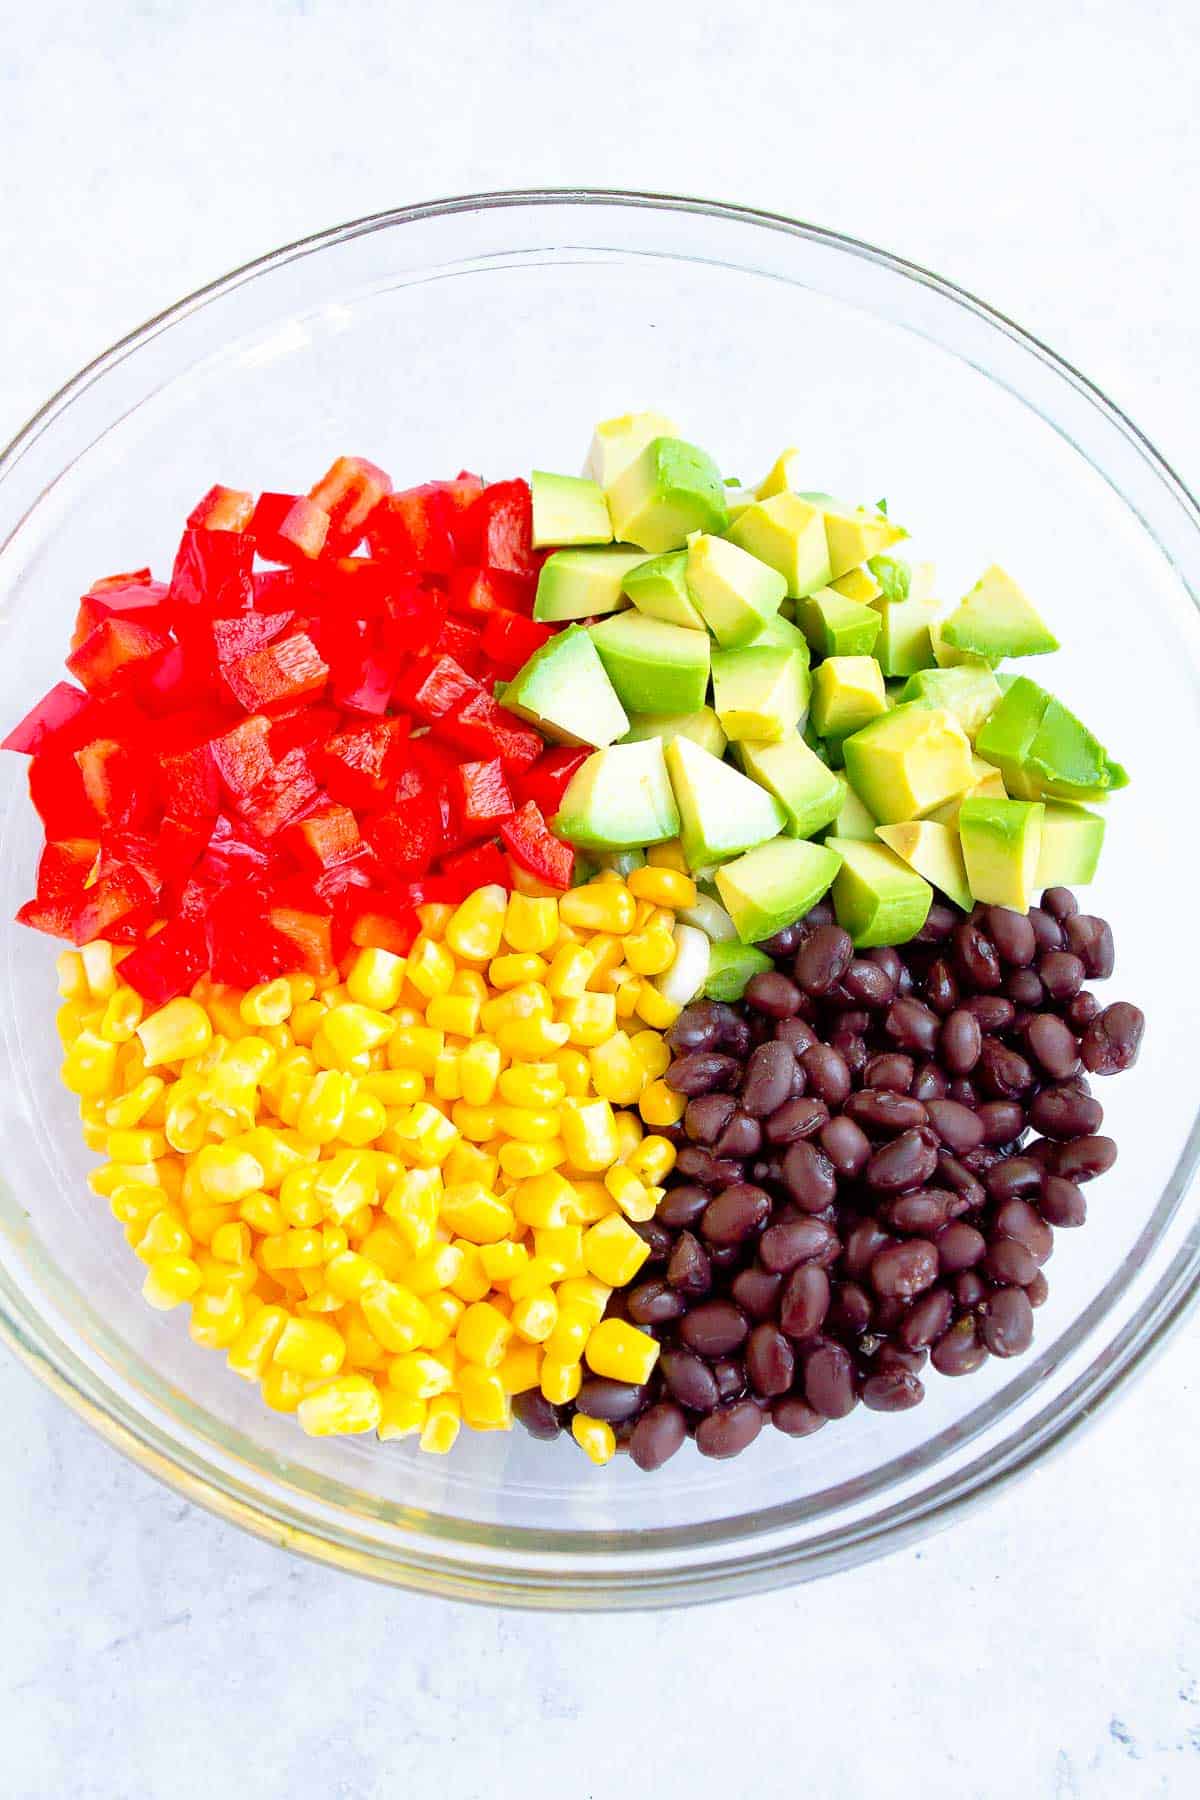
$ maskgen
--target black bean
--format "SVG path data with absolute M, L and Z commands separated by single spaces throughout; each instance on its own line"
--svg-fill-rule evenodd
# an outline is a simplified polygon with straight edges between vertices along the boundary
M 789 1046 L 797 1058 L 806 1049 L 818 1041 L 816 1032 L 805 1019 L 797 1017 L 781 1021 L 775 1026 L 774 1035 L 776 1040 Z
M 837 1419 L 845 1416 L 853 1410 L 857 1400 L 855 1388 L 853 1363 L 848 1352 L 840 1345 L 826 1344 L 810 1352 L 804 1359 L 803 1382 L 804 1398 L 812 1409 L 826 1418 Z
M 883 971 L 895 990 L 906 971 L 906 966 L 898 951 L 892 945 L 868 948 L 863 954 L 865 960 L 872 963 Z
M 926 1104 L 932 1099 L 939 1099 L 947 1096 L 949 1080 L 945 1072 L 937 1062 L 925 1062 L 916 1071 L 912 1085 L 912 1097 Z
M 1039 1267 L 1029 1249 L 1017 1239 L 997 1235 L 991 1241 L 981 1267 L 988 1279 L 999 1285 L 1015 1285 L 1023 1287 L 1035 1278 Z
M 926 1109 L 929 1123 L 940 1141 L 952 1152 L 959 1153 L 977 1148 L 984 1140 L 984 1127 L 978 1115 L 965 1106 L 948 1099 L 930 1100 Z
M 871 1322 L 873 1310 L 873 1299 L 858 1282 L 843 1281 L 834 1284 L 829 1311 L 826 1318 L 826 1329 L 832 1333 L 856 1337 L 865 1331 Z
M 1024 1109 L 1019 1102 L 1008 1100 L 993 1100 L 980 1105 L 977 1114 L 982 1131 L 982 1143 L 993 1146 L 1010 1144 L 1020 1137 L 1026 1127 L 1026 1117 Z
M 738 1455 L 752 1444 L 762 1428 L 763 1414 L 752 1401 L 744 1400 L 717 1409 L 700 1422 L 696 1434 L 696 1445 L 701 1454 L 714 1458 L 725 1459 Z
M 684 1231 L 678 1238 L 667 1265 L 666 1278 L 672 1287 L 687 1295 L 704 1295 L 710 1291 L 712 1284 L 712 1268 L 709 1256 L 697 1238 L 690 1231 Z
M 863 1384 L 861 1396 L 865 1406 L 872 1410 L 882 1412 L 895 1412 L 912 1408 L 923 1400 L 925 1392 L 924 1385 L 916 1375 L 900 1369 L 889 1369 L 869 1376 Z
M 712 1002 L 702 1001 L 686 1006 L 666 1034 L 667 1045 L 677 1053 L 708 1050 L 716 1043 L 720 1034 L 721 1018 L 717 1008 Z
M 899 1328 L 901 1343 L 910 1350 L 923 1350 L 943 1334 L 950 1324 L 953 1311 L 953 1302 L 948 1289 L 940 1286 L 933 1288 L 916 1300 L 907 1310 Z
M 979 1061 L 982 1045 L 982 1029 L 979 1021 L 973 1012 L 965 1008 L 960 1008 L 951 1013 L 944 1021 L 939 1036 L 939 1051 L 944 1065 L 953 1075 L 969 1075 Z
M 1002 981 L 1000 958 L 996 946 L 978 921 L 969 918 L 956 927 L 953 936 L 955 962 L 963 977 L 975 991 L 985 993 L 1000 989 Z
M 966 1076 L 959 1076 L 946 1083 L 945 1097 L 951 1099 L 973 1111 L 980 1107 L 980 1098 L 974 1083 Z
M 836 1260 L 841 1248 L 840 1240 L 834 1227 L 825 1220 L 809 1215 L 801 1215 L 770 1224 L 759 1243 L 759 1255 L 764 1268 L 773 1273 L 784 1274 L 804 1263 L 819 1263 L 827 1266 Z
M 986 993 L 970 996 L 963 1004 L 963 1008 L 976 1018 L 984 1034 L 1001 1032 L 1011 1027 L 1015 1017 L 1015 1008 L 1011 1001 L 998 994 Z
M 934 1244 L 925 1240 L 917 1239 L 891 1246 L 880 1251 L 873 1260 L 870 1269 L 871 1280 L 876 1292 L 883 1298 L 910 1300 L 932 1285 L 938 1275 L 938 1253 Z
M 1114 944 L 1110 927 L 1105 920 L 1091 915 L 1078 913 L 1067 918 L 1064 927 L 1067 946 L 1082 962 L 1088 980 L 1104 979 L 1112 975 L 1115 964 Z
M 938 1165 L 937 1153 L 930 1136 L 919 1130 L 909 1130 L 884 1145 L 874 1153 L 864 1172 L 864 1178 L 869 1186 L 879 1192 L 900 1192 L 921 1186 L 929 1181 Z
M 1078 903 L 1071 890 L 1063 886 L 1055 886 L 1045 890 L 1041 898 L 1041 905 L 1044 910 L 1060 921 L 1064 920 L 1078 911 Z
M 741 1067 L 734 1056 L 707 1051 L 693 1051 L 675 1059 L 669 1067 L 664 1078 L 667 1086 L 675 1092 L 692 1097 L 734 1087 L 741 1075 Z
M 1050 1012 L 1034 1013 L 1024 1033 L 1025 1040 L 1034 1058 L 1052 1080 L 1061 1082 L 1073 1075 L 1079 1067 L 1080 1050 L 1074 1034 L 1060 1018 Z
M 771 1420 L 777 1429 L 789 1436 L 804 1437 L 811 1435 L 829 1422 L 825 1416 L 814 1411 L 802 1400 L 793 1395 L 774 1401 L 771 1410 Z
M 634 1427 L 629 1444 L 630 1458 L 637 1467 L 645 1472 L 657 1470 L 682 1446 L 686 1436 L 686 1419 L 680 1407 L 670 1402 L 662 1402 L 649 1408 L 638 1420 Z
M 645 1387 L 593 1375 L 585 1375 L 576 1400 L 577 1409 L 587 1416 L 597 1418 L 612 1424 L 620 1423 L 634 1416 L 644 1406 L 648 1389 Z
M 1100 1003 L 1096 996 L 1088 990 L 1082 990 L 1070 999 L 1063 1010 L 1063 1015 L 1074 1030 L 1081 1033 L 1101 1011 Z
M 1015 1238 L 1029 1249 L 1039 1266 L 1049 1259 L 1053 1249 L 1053 1233 L 1032 1206 L 1023 1198 L 1006 1199 L 997 1209 L 992 1222 L 994 1233 Z
M 1117 1159 L 1117 1146 L 1111 1138 L 1098 1135 L 1085 1135 L 1056 1147 L 1052 1159 L 1051 1173 L 1080 1184 L 1091 1181 L 1111 1168 Z
M 689 1143 L 678 1149 L 675 1167 L 677 1172 L 690 1182 L 712 1187 L 719 1185 L 714 1165 L 716 1160 L 707 1148 Z
M 998 1357 L 1009 1357 L 1020 1354 L 1029 1348 L 1033 1335 L 1033 1313 L 1029 1299 L 1020 1287 L 1007 1286 L 999 1289 L 984 1300 L 981 1307 L 981 1328 L 984 1341 L 989 1351 Z
M 954 1220 L 938 1232 L 934 1240 L 938 1252 L 940 1265 L 943 1271 L 952 1274 L 974 1267 L 982 1260 L 987 1247 L 985 1238 L 977 1229 L 964 1221 Z
M 1046 993 L 1055 1001 L 1068 1001 L 1080 992 L 1085 976 L 1084 964 L 1077 956 L 1064 950 L 1051 950 L 1043 955 L 1038 964 L 1038 976 Z
M 810 1096 L 788 1099 L 765 1122 L 765 1135 L 769 1143 L 780 1145 L 788 1144 L 810 1136 L 822 1128 L 829 1119 L 829 1108 L 823 1100 Z
M 782 1180 L 790 1196 L 805 1212 L 822 1212 L 836 1198 L 837 1182 L 834 1167 L 820 1149 L 805 1140 L 790 1144 L 783 1161 Z
M 685 1312 L 687 1303 L 683 1293 L 662 1280 L 654 1279 L 641 1283 L 628 1291 L 627 1302 L 629 1317 L 633 1323 L 644 1326 L 664 1324 L 681 1316 Z
M 748 1380 L 746 1368 L 743 1362 L 735 1358 L 726 1357 L 715 1359 L 712 1364 L 712 1370 L 717 1386 L 720 1404 L 742 1398 L 748 1391 Z
M 847 1098 L 844 1114 L 864 1128 L 878 1135 L 898 1135 L 901 1131 L 915 1130 L 926 1123 L 927 1115 L 924 1105 L 907 1094 L 885 1088 L 865 1088 Z
M 720 1158 L 730 1158 L 741 1160 L 757 1155 L 762 1145 L 762 1128 L 759 1120 L 740 1110 L 732 1116 L 713 1147 L 715 1154 Z
M 941 1016 L 946 1016 L 958 1006 L 960 992 L 958 983 L 949 962 L 944 958 L 937 958 L 930 966 L 924 982 L 924 999 L 927 1005 Z
M 960 1197 L 959 1212 L 975 1210 L 984 1203 L 985 1191 L 979 1179 L 958 1159 L 943 1151 L 938 1156 L 938 1180 L 940 1184 L 948 1187 Z
M 930 908 L 923 926 L 916 936 L 916 943 L 930 944 L 944 942 L 952 933 L 962 915 L 955 909 L 935 900 Z
M 709 1411 L 718 1404 L 719 1396 L 716 1381 L 710 1369 L 699 1356 L 686 1349 L 666 1348 L 661 1353 L 658 1365 L 667 1388 L 681 1405 L 693 1411 Z
M 770 1216 L 772 1203 L 769 1195 L 760 1187 L 747 1183 L 738 1183 L 722 1190 L 706 1209 L 701 1224 L 702 1234 L 711 1245 L 738 1245 L 763 1227 Z
M 977 1079 L 982 1089 L 994 1099 L 1018 1099 L 1036 1085 L 1034 1073 L 1027 1060 L 996 1037 L 988 1034 L 983 1041 Z
M 1065 942 L 1065 938 L 1061 924 L 1055 917 L 1043 908 L 1035 907 L 1030 909 L 1028 917 L 1036 938 L 1039 954 L 1061 950 Z
M 869 1058 L 866 1040 L 862 1035 L 838 1025 L 830 1032 L 829 1045 L 842 1057 L 853 1083 L 860 1076 Z
M 689 1183 L 669 1188 L 657 1211 L 658 1220 L 672 1229 L 684 1229 L 696 1223 L 710 1202 L 711 1196 L 703 1187 Z
M 938 1372 L 949 1377 L 966 1375 L 978 1369 L 987 1358 L 987 1348 L 978 1338 L 974 1317 L 966 1317 L 953 1324 L 934 1345 L 931 1352 L 931 1362 Z
M 956 1198 L 950 1191 L 929 1187 L 889 1198 L 879 1210 L 879 1217 L 889 1228 L 902 1234 L 926 1237 L 933 1236 L 947 1221 Z
M 753 975 L 746 987 L 744 997 L 748 1007 L 775 1020 L 780 1020 L 792 1017 L 798 1012 L 801 1001 L 801 990 L 786 976 L 775 969 Z
M 881 1009 L 890 1003 L 895 993 L 895 984 L 886 971 L 865 958 L 855 958 L 848 966 L 842 978 L 843 990 L 859 1005 L 875 1010 Z
M 1046 991 L 1040 978 L 1031 968 L 1019 968 L 1011 972 L 1005 979 L 1003 994 L 1018 1010 L 1038 1011 L 1043 1005 L 1046 997 Z
M 1036 1159 L 1022 1153 L 999 1160 L 989 1169 L 984 1178 L 984 1184 L 990 1197 L 1001 1202 L 1017 1196 L 1035 1195 L 1040 1193 L 1043 1180 L 1043 1170 Z
M 691 1310 L 679 1324 L 679 1335 L 687 1347 L 708 1358 L 720 1356 L 744 1344 L 749 1329 L 745 1315 L 730 1300 L 712 1299 L 702 1302 Z
M 728 1003 L 711 1003 L 714 1007 L 718 1028 L 718 1046 L 737 1059 L 744 1060 L 752 1047 L 753 1040 L 749 1022 L 744 1015 Z
M 785 958 L 793 953 L 799 944 L 804 934 L 804 926 L 799 920 L 784 927 L 770 938 L 760 942 L 755 946 L 773 958 Z
M 832 1110 L 840 1108 L 851 1090 L 851 1076 L 844 1058 L 834 1047 L 816 1042 L 797 1057 L 807 1077 L 809 1093 L 823 1101 Z
M 769 1318 L 776 1313 L 783 1284 L 783 1275 L 755 1264 L 738 1272 L 731 1285 L 731 1297 L 750 1318 L 757 1320 Z
M 1033 962 L 1037 951 L 1037 940 L 1034 929 L 1026 915 L 1004 907 L 992 905 L 988 907 L 986 915 L 986 929 L 1002 961 L 1013 968 L 1024 968 Z
M 1060 1228 L 1074 1228 L 1082 1225 L 1086 1222 L 1087 1208 L 1086 1199 L 1076 1182 L 1054 1174 L 1046 1177 L 1039 1203 L 1039 1210 L 1050 1225 Z
M 1083 1065 L 1092 1073 L 1105 1076 L 1125 1071 L 1137 1061 L 1145 1025 L 1144 1016 L 1140 1009 L 1126 1002 L 1116 1002 L 1104 1009 L 1085 1027 L 1081 1047 Z
M 835 910 L 831 900 L 826 898 L 814 905 L 804 917 L 802 922 L 803 928 L 802 936 L 820 925 L 827 925 L 835 922 Z
M 901 1344 L 885 1342 L 877 1350 L 869 1366 L 876 1372 L 899 1370 L 915 1375 L 920 1373 L 928 1361 L 928 1351 L 922 1347 L 907 1349 Z M 913 1307 L 904 1307 L 901 1322 L 911 1314 Z
M 781 1329 L 790 1337 L 800 1340 L 812 1338 L 820 1330 L 830 1307 L 831 1289 L 827 1271 L 816 1263 L 808 1263 L 793 1270 L 785 1287 L 780 1307 L 779 1322 Z
M 750 1057 L 741 1089 L 741 1108 L 753 1117 L 764 1117 L 775 1111 L 790 1095 L 796 1059 L 789 1046 L 773 1039 L 758 1046 Z
M 1027 1297 L 1034 1309 L 1044 1304 L 1049 1292 L 1048 1283 L 1043 1271 L 1039 1270 L 1037 1275 L 1025 1290 Z
M 951 1284 L 954 1301 L 961 1310 L 968 1311 L 974 1308 L 989 1290 L 983 1277 L 976 1269 L 962 1271 L 953 1277 Z
M 840 981 L 853 959 L 854 948 L 851 936 L 838 925 L 824 923 L 808 933 L 802 941 L 796 953 L 794 968 L 795 979 L 806 992 L 815 996 L 825 995 Z
M 774 1324 L 762 1323 L 751 1332 L 746 1351 L 746 1369 L 751 1386 L 758 1394 L 773 1397 L 787 1393 L 791 1387 L 795 1372 L 795 1353 L 787 1337 Z
M 635 1222 L 634 1229 L 646 1244 L 650 1252 L 648 1263 L 664 1262 L 669 1255 L 674 1241 L 672 1234 L 656 1216 L 650 1220 Z
M 1103 1110 L 1099 1102 L 1071 1086 L 1060 1085 L 1043 1089 L 1034 1099 L 1030 1108 L 1030 1124 L 1045 1137 L 1064 1141 L 1096 1131 L 1103 1119 Z
M 557 1437 L 562 1429 L 562 1420 L 558 1411 L 541 1393 L 536 1387 L 512 1396 L 512 1409 L 514 1416 L 527 1432 L 535 1438 L 549 1441 Z
M 851 1118 L 843 1114 L 837 1118 L 825 1120 L 820 1129 L 818 1139 L 822 1150 L 838 1175 L 854 1179 L 866 1165 L 871 1153 L 871 1144 L 859 1125 Z
M 895 1000 L 884 1019 L 884 1031 L 902 1049 L 918 1051 L 925 1056 L 932 1056 L 937 1046 L 941 1023 L 938 1015 L 921 1001 L 909 997 Z
M 731 1094 L 705 1094 L 689 1102 L 684 1113 L 684 1127 L 689 1140 L 707 1147 L 713 1145 L 737 1110 L 737 1102 Z

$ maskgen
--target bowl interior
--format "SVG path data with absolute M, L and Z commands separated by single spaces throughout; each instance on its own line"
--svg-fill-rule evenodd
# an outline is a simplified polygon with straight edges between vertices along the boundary
M 11 722 L 58 673 L 77 597 L 97 575 L 147 562 L 167 574 L 184 514 L 214 479 L 245 488 L 305 488 L 339 452 L 369 455 L 404 485 L 469 467 L 491 476 L 580 467 L 594 420 L 642 405 L 666 410 L 733 475 L 753 481 L 785 444 L 801 447 L 813 487 L 888 505 L 952 602 L 993 559 L 1007 566 L 1042 605 L 1065 648 L 1029 670 L 1078 708 L 1130 771 L 1134 788 L 1114 802 L 1101 877 L 1087 903 L 1113 922 L 1119 965 L 1106 997 L 1137 1000 L 1151 1022 L 1139 1070 L 1102 1091 L 1120 1162 L 1096 1191 L 1087 1229 L 1059 1235 L 1033 1353 L 960 1383 L 933 1377 L 921 1408 L 894 1418 L 860 1412 L 800 1444 L 769 1433 L 735 1463 L 705 1463 L 690 1446 L 652 1480 L 620 1460 L 599 1475 L 572 1449 L 510 1436 L 465 1437 L 449 1460 L 367 1440 L 310 1442 L 188 1338 L 183 1317 L 152 1314 L 137 1296 L 141 1270 L 103 1204 L 89 1193 L 73 1105 L 58 1084 L 52 944 L 4 924 L 0 1310 L 34 1355 L 180 1474 L 302 1543 L 378 1573 L 511 1597 L 642 1599 L 656 1587 L 714 1591 L 741 1565 L 762 1580 L 859 1553 L 1030 1455 L 1083 1407 L 1085 1389 L 1128 1355 L 1178 1288 L 1194 1212 L 1179 1205 L 1193 1127 L 1200 992 L 1181 954 L 1180 912 L 1194 888 L 1194 774 L 1199 758 L 1196 613 L 1185 580 L 1198 566 L 1196 530 L 1128 435 L 1029 347 L 894 266 L 817 235 L 785 233 L 737 215 L 559 202 L 402 217 L 280 256 L 200 300 L 96 372 L 15 451 L 0 496 L 0 717 Z M 31 889 L 39 837 L 16 758 L 4 758 L 0 913 L 6 922 Z

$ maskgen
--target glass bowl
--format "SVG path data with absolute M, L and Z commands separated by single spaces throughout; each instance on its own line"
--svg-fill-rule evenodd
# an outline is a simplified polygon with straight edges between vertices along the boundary
M 1138 431 L 1084 379 L 1003 318 L 930 273 L 855 241 L 763 213 L 647 195 L 535 192 L 471 197 L 368 218 L 274 253 L 181 302 L 83 370 L 24 430 L 0 461 L 0 717 L 11 723 L 58 674 L 76 598 L 96 575 L 149 562 L 168 571 L 184 514 L 215 479 L 246 489 L 308 484 L 339 451 L 369 455 L 404 485 L 469 466 L 494 475 L 579 465 L 595 420 L 629 408 L 663 408 L 737 476 L 753 480 L 785 444 L 802 446 L 815 488 L 888 503 L 953 600 L 993 558 L 1007 565 L 1041 602 L 1067 650 L 1035 671 L 1079 708 L 1132 774 L 1134 789 L 1115 802 L 1102 876 L 1088 901 L 1117 931 L 1118 974 L 1109 991 L 1141 1003 L 1151 1023 L 1139 1069 L 1103 1092 L 1121 1160 L 1095 1191 L 1087 1229 L 1059 1235 L 1033 1352 L 962 1381 L 933 1378 L 922 1407 L 895 1417 L 859 1412 L 804 1442 L 768 1433 L 733 1463 L 704 1462 L 689 1444 L 658 1476 L 644 1477 L 624 1459 L 596 1472 L 569 1443 L 547 1446 L 515 1433 L 464 1438 L 448 1460 L 365 1439 L 310 1441 L 189 1339 L 182 1319 L 143 1306 L 137 1265 L 103 1204 L 90 1195 L 73 1104 L 57 1083 L 53 943 L 4 924 L 0 1328 L 33 1370 L 123 1451 L 200 1503 L 268 1538 L 345 1569 L 452 1596 L 542 1607 L 627 1607 L 698 1601 L 816 1576 L 883 1552 L 951 1519 L 1068 1440 L 1163 1340 L 1191 1301 L 1200 1258 L 1195 1064 L 1200 987 L 1180 944 L 1197 878 L 1194 785 L 1200 761 L 1200 516 L 1192 499 Z M 31 889 L 39 837 L 17 758 L 4 758 L 0 913 L 6 921 Z

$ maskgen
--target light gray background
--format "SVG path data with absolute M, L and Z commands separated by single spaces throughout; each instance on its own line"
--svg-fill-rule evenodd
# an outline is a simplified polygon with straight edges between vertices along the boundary
M 5 436 L 85 359 L 184 292 L 277 243 L 388 205 L 480 188 L 577 182 L 702 194 L 777 209 L 879 242 L 972 288 L 1050 342 L 1122 404 L 1193 485 L 1200 477 L 1197 337 L 1200 13 L 1189 1 L 843 0 L 838 6 L 693 4 L 362 0 L 5 4 L 0 13 L 0 433 Z M 0 1800 L 381 1800 L 394 1795 L 607 1800 L 650 1782 L 661 1800 L 746 1795 L 885 1800 L 1129 1800 L 1200 1792 L 1200 1594 L 1195 1547 L 1197 1436 L 1194 1324 L 1096 1431 L 989 1511 L 921 1548 L 816 1587 L 676 1615 L 583 1619 L 482 1612 L 385 1592 L 294 1561 L 197 1512 L 116 1457 L 12 1362 L 0 1357 Z

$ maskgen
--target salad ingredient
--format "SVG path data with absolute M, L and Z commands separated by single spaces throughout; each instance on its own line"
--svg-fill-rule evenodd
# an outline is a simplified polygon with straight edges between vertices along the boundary
M 969 594 L 940 626 L 941 641 L 952 650 L 981 658 L 994 666 L 1006 658 L 1050 653 L 1061 647 L 1021 588 L 1001 569 L 994 564 L 986 570 Z
M 786 580 L 764 561 L 743 550 L 733 540 L 702 534 L 689 543 L 685 573 L 688 590 L 707 627 L 723 648 L 736 649 L 755 641 L 777 613 L 786 593 Z
M 588 459 L 588 472 L 602 489 L 608 489 L 649 443 L 659 437 L 674 438 L 679 434 L 673 420 L 653 410 L 639 413 L 622 415 L 600 423 L 595 429 Z
M 686 735 L 676 735 L 665 747 L 666 764 L 680 817 L 680 839 L 689 867 L 694 870 L 728 858 L 777 835 L 786 821 L 782 806 L 770 793 L 703 749 Z
M 880 630 L 880 614 L 873 609 L 828 587 L 820 589 L 797 604 L 797 615 L 812 653 L 821 657 L 872 655 Z
M 969 889 L 977 900 L 1026 913 L 1033 900 L 1040 857 L 1044 805 L 1006 799 L 972 797 L 963 802 L 959 815 L 958 824 Z
M 553 821 L 555 831 L 583 848 L 607 850 L 655 844 L 678 836 L 680 819 L 666 767 L 661 739 L 656 737 L 633 743 L 614 744 L 589 756 L 572 776 Z
M 910 677 L 919 671 L 933 668 L 934 660 L 930 635 L 931 626 L 937 621 L 941 603 L 933 599 L 910 599 L 896 602 L 884 601 L 876 608 L 881 627 L 875 654 L 886 678 Z
M 714 461 L 702 450 L 675 437 L 663 436 L 652 439 L 605 489 L 616 537 L 656 555 L 682 548 L 693 531 L 723 533 L 728 523 L 724 486 Z
M 971 745 L 957 718 L 947 711 L 903 704 L 848 736 L 843 747 L 847 777 L 878 823 L 891 824 L 919 818 L 972 785 Z
M 757 943 L 767 940 L 808 911 L 830 887 L 841 865 L 841 852 L 837 848 L 789 838 L 780 838 L 757 846 L 716 871 L 717 890 L 744 943 Z
M 619 700 L 628 713 L 655 711 L 686 714 L 695 712 L 704 706 L 708 687 L 710 659 L 708 635 L 632 611 L 591 626 L 589 634 Z
M 737 752 L 745 773 L 775 796 L 785 811 L 785 832 L 799 838 L 811 837 L 833 822 L 843 801 L 844 784 L 799 735 L 794 734 L 776 742 L 742 742 Z
M 1035 882 L 1038 887 L 1073 886 L 1086 884 L 1094 878 L 1104 840 L 1106 823 L 1102 815 L 1062 802 L 1048 801 L 1044 803 L 1040 850 Z
M 705 631 L 706 626 L 689 593 L 686 578 L 688 551 L 681 550 L 643 561 L 624 577 L 623 590 L 641 614 L 692 630 Z
M 813 727 L 820 737 L 839 740 L 859 730 L 873 719 L 887 712 L 888 702 L 880 666 L 871 656 L 828 657 L 814 670 L 811 718 Z
M 510 712 L 536 726 L 546 737 L 569 744 L 600 746 L 610 744 L 628 729 L 628 719 L 587 629 L 574 625 L 552 637 L 529 659 L 506 688 L 500 704 Z
M 713 709 L 707 705 L 692 713 L 684 714 L 636 714 L 631 716 L 629 730 L 625 735 L 624 742 L 639 741 L 652 737 L 660 738 L 664 745 L 677 735 L 687 736 L 717 758 L 722 757 L 727 745 L 727 738 Z
M 549 546 L 604 545 L 612 542 L 613 532 L 607 504 L 602 489 L 593 480 L 533 470 L 530 479 L 532 514 L 532 544 L 535 549 Z
M 833 882 L 833 899 L 837 920 L 857 949 L 903 944 L 921 931 L 933 900 L 932 888 L 926 880 L 884 843 L 829 839 L 825 842 L 843 858 Z
M 793 492 L 782 492 L 748 507 L 729 530 L 729 540 L 783 576 L 787 596 L 800 599 L 828 586 L 833 577 L 823 516 L 817 508 Z
M 876 835 L 884 844 L 962 910 L 970 912 L 973 898 L 968 883 L 958 830 L 944 824 L 926 820 L 876 827 Z
M 646 560 L 646 553 L 620 545 L 604 549 L 570 549 L 551 552 L 539 573 L 533 618 L 541 622 L 550 623 L 589 618 L 622 610 L 631 604 L 621 585 L 628 574 Z
M 900 693 L 900 704 L 914 703 L 952 712 L 958 718 L 969 738 L 973 741 L 1002 698 L 1001 690 L 990 667 L 981 662 L 969 662 L 952 669 L 924 668 L 911 675 Z
M 807 658 L 793 649 L 757 644 L 746 649 L 717 651 L 712 658 L 713 705 L 728 740 L 737 742 L 748 740 L 771 742 L 793 737 L 807 715 L 811 685 Z

